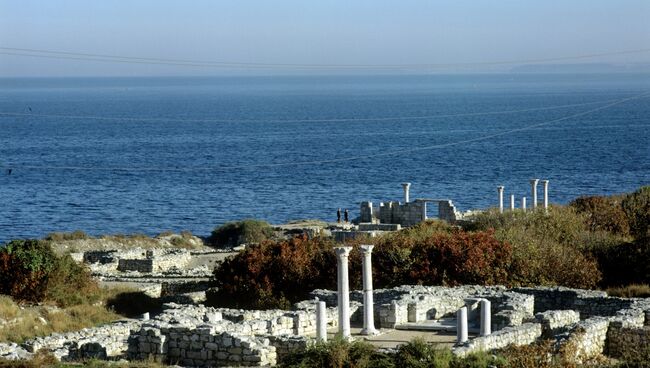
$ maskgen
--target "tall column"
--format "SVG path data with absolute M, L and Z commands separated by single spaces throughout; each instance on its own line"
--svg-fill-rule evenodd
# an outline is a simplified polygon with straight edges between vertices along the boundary
M 467 307 L 463 305 L 457 312 L 457 344 L 463 344 L 468 341 L 468 322 Z
M 504 209 L 504 202 L 503 198 L 504 192 L 504 186 L 498 186 L 497 188 L 499 200 L 499 212 L 502 213 L 503 213 Z
M 334 247 L 337 257 L 338 302 L 339 332 L 342 338 L 346 339 L 350 337 L 350 312 L 349 308 L 350 304 L 349 297 L 349 289 L 348 262 L 349 254 L 352 249 L 350 246 Z
M 406 182 L 408 183 L 403 183 L 401 184 L 403 188 L 404 192 L 404 203 L 409 203 L 410 199 L 409 192 L 411 183 Z
M 548 212 L 548 188 L 549 180 L 542 180 L 543 188 L 543 206 L 545 211 Z
M 428 202 L 424 201 L 419 202 L 422 203 L 422 211 L 421 215 L 422 221 L 426 221 L 427 219 L 427 203 Z
M 510 210 L 513 211 L 515 210 L 515 196 L 513 193 L 510 197 Z
M 326 303 L 323 301 L 316 301 L 316 325 L 317 323 L 316 330 L 317 334 L 316 339 L 320 342 L 327 342 L 327 326 L 326 307 Z
M 524 212 L 526 212 L 526 197 L 524 197 L 526 196 L 522 197 L 521 203 L 521 207 Z
M 481 314 L 480 317 L 480 336 L 486 336 L 491 334 L 491 303 L 488 299 L 483 299 L 480 303 Z
M 532 208 L 535 209 L 537 208 L 537 187 L 539 180 L 540 179 L 532 179 L 530 180 L 531 186 L 532 204 Z
M 374 309 L 372 275 L 372 271 L 371 254 L 374 247 L 373 245 L 361 245 L 360 248 L 362 254 L 363 286 L 364 317 L 363 322 L 363 328 L 361 332 L 362 335 L 370 335 L 377 334 L 374 323 Z

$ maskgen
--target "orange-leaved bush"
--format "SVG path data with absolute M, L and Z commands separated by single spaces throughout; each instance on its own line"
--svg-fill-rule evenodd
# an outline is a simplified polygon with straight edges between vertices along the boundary
M 209 304 L 224 306 L 261 308 L 288 307 L 290 303 L 302 299 L 314 288 L 333 288 L 336 283 L 336 259 L 332 248 L 334 244 L 331 240 L 320 238 L 309 239 L 303 235 L 289 240 L 274 242 L 268 241 L 250 247 L 233 257 L 227 259 L 214 269 L 213 285 L 217 288 L 208 293 Z
M 409 273 L 409 278 L 411 283 L 427 285 L 446 285 L 475 284 L 490 285 L 508 283 L 509 270 L 512 257 L 512 249 L 509 244 L 495 239 L 493 231 L 477 232 L 472 233 L 458 230 L 448 234 L 436 234 L 413 246 L 410 257 L 413 261 Z

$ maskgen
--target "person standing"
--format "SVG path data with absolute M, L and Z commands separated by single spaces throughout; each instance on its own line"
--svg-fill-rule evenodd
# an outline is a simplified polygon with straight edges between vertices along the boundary
M 337 223 L 341 223 L 341 210 L 340 207 L 337 211 Z
M 347 223 L 349 222 L 349 214 L 348 209 L 345 209 L 344 214 L 344 222 Z

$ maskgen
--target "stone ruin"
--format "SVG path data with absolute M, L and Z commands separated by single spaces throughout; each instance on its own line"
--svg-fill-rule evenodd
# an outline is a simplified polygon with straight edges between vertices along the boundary
M 626 351 L 650 344 L 650 299 L 609 297 L 605 292 L 554 287 L 508 288 L 501 286 L 406 286 L 374 290 L 372 284 L 371 261 L 372 245 L 362 245 L 363 290 L 349 291 L 348 257 L 352 247 L 336 247 L 338 291 L 314 290 L 309 299 L 295 304 L 292 310 L 245 310 L 206 307 L 202 305 L 166 303 L 162 312 L 150 319 L 147 313 L 141 320 L 124 320 L 98 327 L 33 339 L 21 344 L 0 344 L 0 357 L 7 359 L 27 359 L 40 350 L 46 350 L 62 361 L 74 361 L 88 358 L 141 360 L 153 358 L 167 363 L 189 366 L 273 366 L 290 353 L 302 350 L 315 341 L 325 341 L 335 330 L 342 338 L 365 338 L 372 342 L 375 334 L 389 334 L 397 330 L 410 330 L 455 333 L 457 338 L 451 352 L 460 356 L 479 351 L 488 351 L 512 345 L 525 345 L 549 338 L 557 349 L 571 345 L 576 363 L 604 354 L 616 358 Z M 363 327 L 359 337 L 351 335 L 351 325 Z
M 434 203 L 438 205 L 438 218 L 446 221 L 450 223 L 454 223 L 458 220 L 462 219 L 463 214 L 457 210 L 452 201 L 448 199 L 436 199 L 420 198 L 410 201 L 410 183 L 403 183 L 404 195 L 404 203 L 398 201 L 380 202 L 377 206 L 373 206 L 372 202 L 362 202 L 360 206 L 360 213 L 359 224 L 397 224 L 403 227 L 413 226 L 427 219 L 427 203 Z
M 76 261 L 85 263 L 91 271 L 93 277 L 102 282 L 125 283 L 137 287 L 153 298 L 164 297 L 170 301 L 188 298 L 195 302 L 205 300 L 204 294 L 208 287 L 215 263 L 234 253 L 229 250 L 216 250 L 212 249 L 192 250 L 176 248 L 157 248 L 151 249 L 134 248 L 119 250 L 93 250 L 71 254 Z
M 411 183 L 403 183 L 404 195 L 404 203 L 397 201 L 380 202 L 376 207 L 373 202 L 367 201 L 361 202 L 360 207 L 360 215 L 358 219 L 358 224 L 354 229 L 332 231 L 332 235 L 337 241 L 342 242 L 346 240 L 360 236 L 366 236 L 375 237 L 385 232 L 394 231 L 398 231 L 402 228 L 416 225 L 419 223 L 428 219 L 427 210 L 428 204 L 436 204 L 438 207 L 438 219 L 446 221 L 452 225 L 467 218 L 474 213 L 473 211 L 461 212 L 458 210 L 450 199 L 440 199 L 420 198 L 410 201 L 410 189 Z
M 457 332 L 459 309 L 467 309 L 467 341 L 459 341 L 452 349 L 453 353 L 461 356 L 476 351 L 502 348 L 511 344 L 523 346 L 549 337 L 559 347 L 569 344 L 575 346 L 576 362 L 602 354 L 617 357 L 625 350 L 650 344 L 650 299 L 632 299 L 609 297 L 603 292 L 552 287 L 518 288 L 508 289 L 501 286 L 464 286 L 452 288 L 435 286 L 402 286 L 373 291 L 374 320 L 379 333 L 389 333 L 394 329 Z M 264 366 L 277 364 L 286 354 L 303 349 L 318 337 L 317 300 L 310 299 L 294 305 L 294 310 L 275 310 L 257 311 L 207 307 L 200 305 L 165 304 L 163 312 L 151 319 L 120 321 L 97 328 L 33 339 L 21 345 L 0 343 L 0 358 L 28 358 L 37 350 L 46 349 L 65 362 L 89 358 L 137 360 L 155 358 L 164 362 L 186 366 Z M 326 305 L 324 316 L 325 326 L 330 330 L 339 328 L 338 292 L 326 290 L 315 290 L 310 295 Z M 349 295 L 350 324 L 361 325 L 364 320 L 364 291 L 352 291 Z M 481 331 L 483 300 L 490 301 L 490 331 Z
M 190 250 L 174 248 L 168 249 L 163 248 L 151 249 L 134 248 L 129 250 L 112 250 L 90 251 L 84 252 L 76 256 L 92 267 L 94 272 L 105 272 L 110 271 L 150 273 L 162 273 L 186 268 L 190 261 L 192 256 Z

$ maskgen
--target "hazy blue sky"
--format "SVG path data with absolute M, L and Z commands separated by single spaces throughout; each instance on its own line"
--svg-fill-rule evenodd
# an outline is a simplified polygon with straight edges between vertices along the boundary
M 650 48 L 650 1 L 646 0 L 399 0 L 338 0 L 318 1 L 296 0 L 223 1 L 209 0 L 178 1 L 164 0 L 97 1 L 91 0 L 0 0 L 0 47 L 28 48 L 142 57 L 271 63 L 368 64 L 396 64 L 474 62 L 566 56 L 631 49 Z M 229 71 L 221 69 L 142 65 L 47 59 L 0 55 L 0 76 L 79 75 L 192 75 L 221 74 Z M 611 56 L 579 61 L 650 62 L 650 53 Z M 265 71 L 253 70 L 256 75 Z

